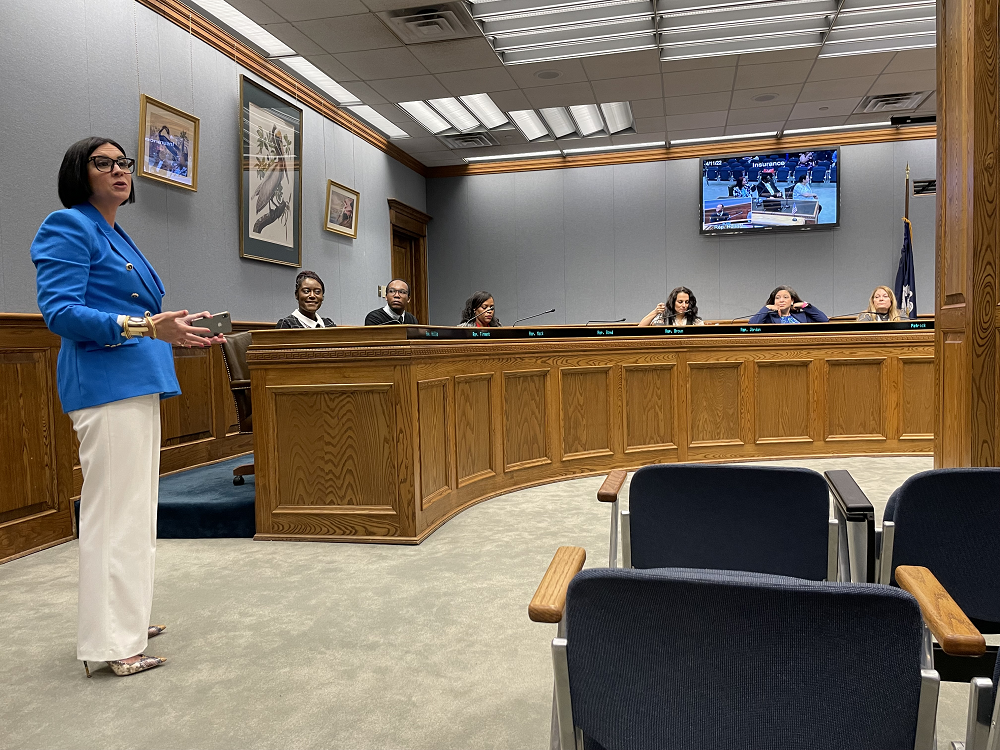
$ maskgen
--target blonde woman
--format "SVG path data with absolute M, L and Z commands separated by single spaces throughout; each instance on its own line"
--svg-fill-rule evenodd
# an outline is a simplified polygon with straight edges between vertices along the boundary
M 867 311 L 860 314 L 857 318 L 858 322 L 895 322 L 901 320 L 895 296 L 892 289 L 880 284 L 872 293 Z

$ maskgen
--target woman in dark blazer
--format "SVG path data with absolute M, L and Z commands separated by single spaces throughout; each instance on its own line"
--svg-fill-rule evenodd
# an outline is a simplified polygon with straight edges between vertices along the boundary
M 819 309 L 807 302 L 803 301 L 791 287 L 782 285 L 775 288 L 771 293 L 765 306 L 755 315 L 750 319 L 749 324 L 790 324 L 828 322 L 828 317 Z
M 77 434 L 83 479 L 79 528 L 79 611 L 77 655 L 90 675 L 88 661 L 106 661 L 116 675 L 129 675 L 161 665 L 166 659 L 143 655 L 149 637 L 161 634 L 164 626 L 150 626 L 156 534 L 156 514 L 160 449 L 160 400 L 180 393 L 170 345 L 205 347 L 223 341 L 203 328 L 191 327 L 190 322 L 209 313 L 188 314 L 188 310 L 162 311 L 164 288 L 158 274 L 115 220 L 118 207 L 135 201 L 132 180 L 135 163 L 116 142 L 106 138 L 87 138 L 70 146 L 59 170 L 59 197 L 66 209 L 51 213 L 41 225 L 30 249 L 37 273 L 37 302 L 48 328 L 62 337 L 57 363 L 57 386 L 62 408 L 69 414 Z
M 315 328 L 336 327 L 332 319 L 319 316 L 318 311 L 323 303 L 325 292 L 325 285 L 319 276 L 313 271 L 304 270 L 296 276 L 294 297 L 298 303 L 298 309 L 290 315 L 278 321 L 276 327 L 280 329 L 291 328 Z

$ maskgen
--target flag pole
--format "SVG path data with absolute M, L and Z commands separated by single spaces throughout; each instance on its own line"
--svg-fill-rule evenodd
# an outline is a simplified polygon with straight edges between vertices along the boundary
M 910 194 L 910 170 L 907 162 L 905 176 L 905 195 L 904 214 L 904 218 L 908 219 Z

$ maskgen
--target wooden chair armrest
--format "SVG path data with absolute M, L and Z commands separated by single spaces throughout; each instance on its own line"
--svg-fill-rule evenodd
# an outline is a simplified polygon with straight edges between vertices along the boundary
M 564 546 L 558 548 L 528 607 L 529 618 L 534 622 L 558 623 L 562 618 L 566 600 L 568 586 L 573 577 L 582 569 L 586 559 L 586 551 L 579 547 Z
M 626 470 L 613 470 L 608 475 L 598 491 L 597 495 L 599 502 L 614 502 L 618 500 L 618 496 L 627 476 Z
M 231 390 L 247 389 L 251 387 L 251 380 L 232 380 L 230 383 Z
M 917 566 L 898 566 L 895 571 L 896 581 L 900 587 L 912 594 L 918 602 L 925 622 L 945 653 L 956 656 L 982 656 L 986 649 L 985 639 L 928 568 Z

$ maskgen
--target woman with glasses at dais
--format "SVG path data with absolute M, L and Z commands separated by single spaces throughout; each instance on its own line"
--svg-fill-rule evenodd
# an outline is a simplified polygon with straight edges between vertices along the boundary
M 667 301 L 658 305 L 639 322 L 638 326 L 671 326 L 704 325 L 704 321 L 699 317 L 696 297 L 689 288 L 681 286 L 672 290 L 668 296 Z
M 325 286 L 321 278 L 313 271 L 305 270 L 296 275 L 294 296 L 298 304 L 298 309 L 288 316 L 278 321 L 276 327 L 280 329 L 299 328 L 315 328 L 336 327 L 332 319 L 319 316 L 318 311 L 323 304 L 325 292 Z
M 31 258 L 36 267 L 37 302 L 48 328 L 62 338 L 57 363 L 57 387 L 62 408 L 68 413 L 78 437 L 83 480 L 79 522 L 79 591 L 77 656 L 90 676 L 88 661 L 106 661 L 117 676 L 129 675 L 161 665 L 166 659 L 144 655 L 148 638 L 159 635 L 165 626 L 149 625 L 153 589 L 160 448 L 160 400 L 180 394 L 171 346 L 207 347 L 224 339 L 190 323 L 208 312 L 163 311 L 164 286 L 154 269 L 116 220 L 118 207 L 135 202 L 132 176 L 136 164 L 113 139 L 92 137 L 74 143 L 65 153 L 58 175 L 58 195 L 65 208 L 46 217 L 31 246 Z
M 501 323 L 495 314 L 495 304 L 492 294 L 486 291 L 478 291 L 466 300 L 463 310 L 459 327 L 500 327 Z

